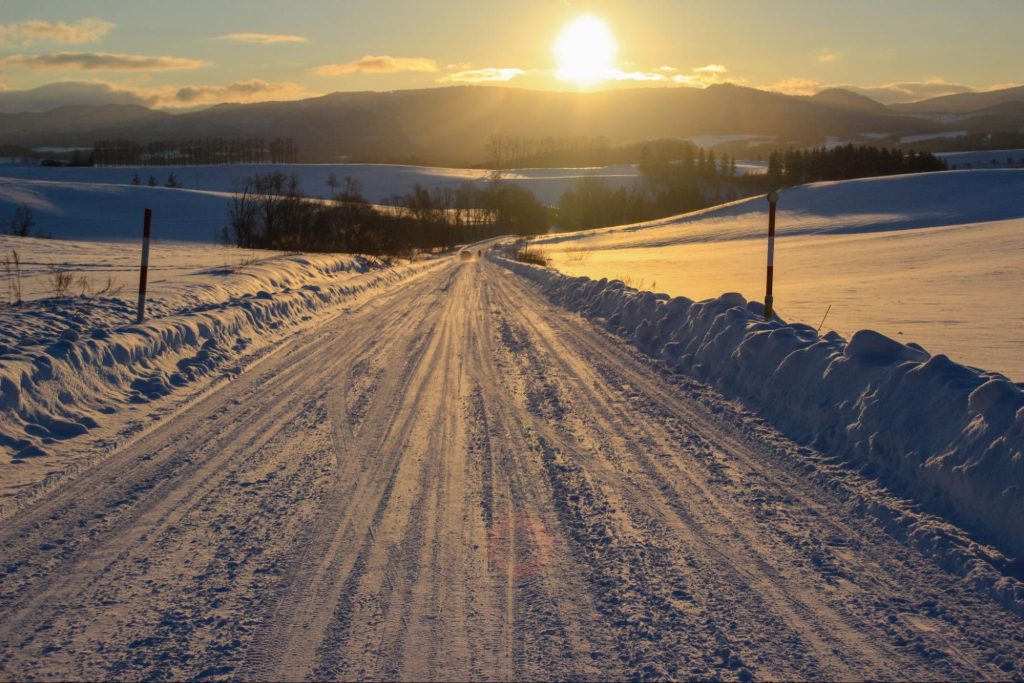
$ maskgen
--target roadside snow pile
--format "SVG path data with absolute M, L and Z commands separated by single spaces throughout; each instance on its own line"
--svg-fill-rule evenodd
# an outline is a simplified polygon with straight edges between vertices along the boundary
M 322 313 L 362 294 L 435 266 L 438 260 L 391 268 L 376 259 L 345 255 L 298 255 L 249 264 L 230 274 L 196 272 L 196 283 L 156 307 L 155 316 L 141 324 L 125 324 L 134 319 L 134 306 L 116 297 L 70 297 L 43 300 L 6 308 L 0 314 L 0 453 L 16 464 L 61 451 L 60 442 L 86 433 L 105 423 L 116 428 L 122 419 L 114 415 L 132 405 L 146 404 L 212 375 L 237 373 L 240 360 Z
M 763 306 L 734 293 L 699 302 L 629 289 L 622 282 L 566 276 L 552 270 L 496 258 L 496 262 L 537 283 L 553 303 L 603 322 L 608 329 L 628 339 L 645 354 L 664 360 L 671 369 L 705 380 L 727 394 L 740 397 L 793 438 L 839 458 L 912 499 L 980 533 L 983 540 L 1020 559 L 1024 559 L 1024 390 L 1001 375 L 960 365 L 913 344 L 903 344 L 870 330 L 858 331 L 848 342 L 834 332 L 820 337 L 810 325 L 763 319 Z

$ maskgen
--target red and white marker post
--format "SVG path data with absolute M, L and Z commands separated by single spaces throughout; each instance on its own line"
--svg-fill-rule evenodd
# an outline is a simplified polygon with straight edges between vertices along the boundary
M 764 307 L 764 314 L 766 322 L 771 319 L 773 312 L 773 297 L 772 293 L 773 283 L 773 268 L 775 236 L 775 228 L 776 208 L 778 197 L 778 192 L 773 190 L 766 196 L 769 203 L 768 249 L 767 266 L 766 293 Z
M 142 323 L 144 319 L 145 307 L 145 299 L 147 282 L 151 229 L 152 211 L 148 207 L 144 214 L 144 220 L 143 241 L 140 274 L 139 294 L 137 310 L 137 323 Z

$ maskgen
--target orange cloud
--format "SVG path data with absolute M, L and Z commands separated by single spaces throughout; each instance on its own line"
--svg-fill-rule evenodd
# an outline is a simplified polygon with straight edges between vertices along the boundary
M 413 58 L 367 55 L 359 59 L 343 63 L 318 66 L 310 70 L 314 75 L 329 76 L 346 75 L 356 73 L 394 73 L 407 71 L 418 72 L 435 72 L 439 70 L 437 62 L 432 59 L 417 57 Z
M 16 54 L 0 58 L 0 66 L 32 70 L 130 71 L 196 69 L 207 65 L 206 62 L 184 58 L 164 56 L 151 56 L 99 53 L 62 52 L 36 55 Z
M 816 80 L 804 78 L 794 77 L 770 85 L 764 86 L 764 89 L 791 95 L 809 96 L 813 95 L 826 87 L 826 86 Z
M 729 70 L 722 64 L 708 64 L 703 66 L 691 68 L 689 73 L 682 73 L 680 69 L 670 66 L 661 66 L 651 71 L 639 71 L 625 72 L 617 69 L 610 73 L 610 78 L 621 81 L 660 82 L 702 88 L 714 84 L 729 82 L 734 83 L 743 83 L 746 79 L 724 76 Z
M 178 88 L 171 96 L 165 90 L 152 96 L 156 106 L 192 106 L 230 102 L 248 102 L 274 100 L 291 100 L 316 96 L 297 84 L 289 82 L 274 83 L 256 79 L 245 80 L 222 85 L 186 86 Z
M 86 18 L 76 22 L 71 23 L 36 20 L 0 25 L 0 44 L 13 43 L 28 45 L 39 40 L 70 44 L 78 44 L 98 41 L 117 25 L 111 22 L 94 18 Z
M 436 82 L 441 83 L 463 83 L 506 82 L 525 74 L 524 70 L 517 68 L 481 68 L 483 69 L 462 70 L 439 78 Z
M 297 35 L 281 34 L 253 33 L 231 33 L 214 37 L 215 39 L 236 42 L 241 42 L 263 44 L 296 43 L 305 43 L 309 42 L 306 37 Z

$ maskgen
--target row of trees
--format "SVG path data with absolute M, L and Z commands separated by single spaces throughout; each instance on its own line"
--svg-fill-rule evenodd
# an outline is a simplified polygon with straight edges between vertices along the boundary
M 942 170 L 946 165 L 931 154 L 853 145 L 831 149 L 795 150 L 772 154 L 767 175 L 737 175 L 735 159 L 704 150 L 687 141 L 667 140 L 631 145 L 631 153 L 638 159 L 639 179 L 631 185 L 614 187 L 603 178 L 583 177 L 562 195 L 555 211 L 544 207 L 528 190 L 500 179 L 500 168 L 487 184 L 466 183 L 456 188 L 427 189 L 417 186 L 405 194 L 392 196 L 383 208 L 368 205 L 357 182 L 348 177 L 341 182 L 333 174 L 327 179 L 334 201 L 304 199 L 297 178 L 277 172 L 250 177 L 234 197 L 224 241 L 246 247 L 312 251 L 350 251 L 386 255 L 406 255 L 414 251 L 444 248 L 501 234 L 538 235 L 555 223 L 559 229 L 570 231 L 650 220 L 692 211 L 791 184 L 869 176 Z
M 206 165 L 256 163 L 296 163 L 298 159 L 298 146 L 292 137 L 268 139 L 260 137 L 234 138 L 213 137 L 184 140 L 162 140 L 143 143 L 120 139 L 98 141 L 94 143 L 93 159 L 96 166 L 133 166 Z
M 497 134 L 491 136 L 485 148 L 487 167 L 500 172 L 508 169 L 530 167 L 581 167 L 626 164 L 642 164 L 660 161 L 676 160 L 691 166 L 697 164 L 703 168 L 706 162 L 716 169 L 719 163 L 735 168 L 735 160 L 726 155 L 719 155 L 717 161 L 713 151 L 708 152 L 691 141 L 674 138 L 652 140 L 613 146 L 603 137 L 550 137 L 537 139 Z
M 829 149 L 823 147 L 809 150 L 790 149 L 783 153 L 774 152 L 770 155 L 767 174 L 769 182 L 774 185 L 794 185 L 817 181 L 851 179 L 855 178 L 946 170 L 946 163 L 931 153 L 907 151 L 897 148 L 880 148 L 864 145 L 856 146 L 850 144 Z
M 606 180 L 599 178 L 582 178 L 560 198 L 557 214 L 558 228 L 571 231 L 650 220 L 700 209 L 763 190 L 763 178 L 737 175 L 735 159 L 700 148 L 687 141 L 667 140 L 637 145 L 634 149 L 639 159 L 640 179 L 629 186 L 612 187 Z
M 500 134 L 490 135 L 486 150 L 489 168 L 500 170 L 512 168 L 535 167 L 596 166 L 617 163 L 609 160 L 612 149 L 607 138 L 582 136 L 533 138 Z
M 358 182 L 347 176 L 343 182 L 328 182 L 335 194 L 331 201 L 315 200 L 304 197 L 297 176 L 273 172 L 249 177 L 234 194 L 228 209 L 228 223 L 222 234 L 223 242 L 243 247 L 320 252 L 349 252 L 388 256 L 409 256 L 418 251 L 428 251 L 508 233 L 525 235 L 546 232 L 550 225 L 549 211 L 528 190 L 496 180 L 480 187 L 467 183 L 456 190 L 438 189 L 431 192 L 417 186 L 409 193 L 392 197 L 388 206 L 371 206 L 363 196 Z
M 604 178 L 582 178 L 560 197 L 557 212 L 557 224 L 560 230 L 571 231 L 646 221 L 697 210 L 736 199 L 752 192 L 743 192 L 740 185 L 710 185 L 680 176 L 656 181 L 643 179 L 628 186 L 612 187 Z

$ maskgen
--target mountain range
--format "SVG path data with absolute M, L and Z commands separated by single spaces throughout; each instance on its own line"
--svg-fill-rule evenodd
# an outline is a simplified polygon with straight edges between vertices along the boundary
M 886 106 L 866 96 L 844 89 L 829 89 L 812 96 L 794 96 L 727 84 L 704 88 L 653 88 L 589 92 L 547 92 L 504 87 L 466 86 L 384 92 L 341 92 L 303 100 L 220 105 L 187 113 L 170 113 L 132 104 L 62 106 L 42 113 L 0 113 L 0 144 L 22 148 L 53 147 L 90 147 L 98 139 L 122 138 L 139 142 L 217 137 L 293 137 L 298 145 L 300 162 L 336 162 L 342 160 L 468 165 L 484 162 L 486 143 L 494 133 L 530 138 L 603 137 L 612 145 L 650 139 L 707 136 L 760 136 L 780 142 L 813 145 L 835 140 L 898 142 L 904 136 L 937 136 L 957 130 L 969 133 L 1024 132 L 1024 87 L 949 95 L 913 103 Z

